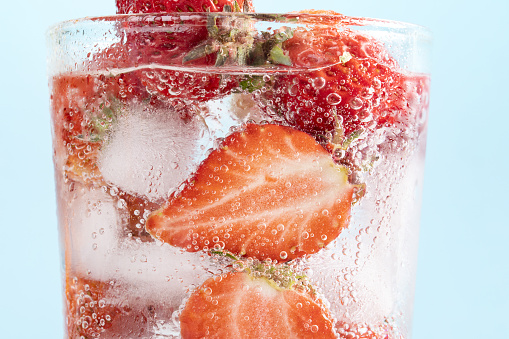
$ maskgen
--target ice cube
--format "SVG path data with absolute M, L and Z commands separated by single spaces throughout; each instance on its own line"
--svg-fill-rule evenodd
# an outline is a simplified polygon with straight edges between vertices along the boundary
M 100 270 L 104 262 L 104 258 L 108 257 L 118 247 L 120 230 L 119 227 L 120 216 L 116 208 L 114 198 L 102 189 L 85 187 L 75 183 L 72 191 L 63 208 L 67 216 L 64 224 L 67 229 L 66 249 L 67 257 L 71 260 L 68 263 L 76 274 L 83 275 Z
M 164 199 L 172 192 L 194 172 L 197 166 L 204 158 L 209 140 L 208 130 L 202 119 L 197 116 L 189 118 L 183 118 L 181 114 L 169 109 L 154 109 L 135 105 L 131 105 L 122 111 L 100 153 L 98 161 L 98 166 L 106 181 L 126 192 L 145 196 L 151 200 Z
M 220 139 L 224 138 L 232 132 L 244 124 L 249 121 L 259 123 L 270 118 L 260 108 L 253 98 L 253 95 L 244 93 L 236 93 L 214 100 L 209 100 L 206 104 L 200 107 L 200 113 L 210 130 L 211 137 L 215 139 Z
M 200 285 L 215 272 L 222 267 L 214 261 L 205 253 L 190 253 L 166 244 L 155 242 L 140 242 L 127 238 L 121 245 L 104 258 L 101 265 L 89 273 L 90 278 L 103 281 L 115 281 L 121 285 L 130 303 L 144 305 L 148 303 L 158 304 L 162 302 L 173 307 L 178 308 L 191 290 Z
M 65 222 L 67 229 L 66 259 L 74 276 L 105 282 L 115 281 L 125 287 L 131 303 L 134 295 L 141 303 L 165 301 L 169 304 L 179 306 L 189 290 L 200 285 L 213 274 L 224 267 L 204 252 L 194 253 L 156 241 L 143 242 L 136 238 L 126 236 L 122 224 L 122 214 L 126 213 L 118 205 L 118 199 L 112 196 L 111 190 L 89 187 L 76 183 L 66 197 L 67 204 L 63 207 L 68 216 Z
M 243 93 L 237 93 L 232 95 L 231 111 L 232 115 L 241 121 L 252 121 L 256 123 L 259 123 L 264 120 L 268 120 L 268 117 L 261 109 L 255 100 L 253 94 Z

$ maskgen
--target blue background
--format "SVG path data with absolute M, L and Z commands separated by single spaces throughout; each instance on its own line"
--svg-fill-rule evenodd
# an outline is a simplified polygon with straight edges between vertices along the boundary
M 313 8 L 331 9 L 348 15 L 384 18 L 410 22 L 430 27 L 434 35 L 431 106 L 415 307 L 413 339 L 466 339 L 509 338 L 509 224 L 507 220 L 509 181 L 508 141 L 509 111 L 506 103 L 509 91 L 509 70 L 507 63 L 509 52 L 509 8 L 506 0 L 467 1 L 447 0 L 410 1 L 406 0 L 364 0 L 350 1 L 314 0 L 312 4 L 302 0 L 281 1 L 255 0 L 257 12 L 283 12 Z M 0 141 L 1 218 L 0 255 L 0 338 L 63 338 L 63 323 L 58 249 L 46 70 L 45 31 L 48 26 L 59 21 L 87 16 L 114 14 L 114 0 L 51 0 L 43 1 L 3 1 L 0 37 L 0 113 L 1 124 Z

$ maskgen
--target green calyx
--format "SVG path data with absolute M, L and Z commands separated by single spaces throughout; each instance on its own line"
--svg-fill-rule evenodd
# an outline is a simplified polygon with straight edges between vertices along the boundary
M 225 16 L 218 13 L 208 13 L 207 22 L 208 38 L 194 48 L 183 57 L 183 64 L 214 54 L 216 58 L 215 66 L 225 66 L 229 65 L 240 66 L 261 66 L 279 65 L 292 66 L 291 58 L 286 54 L 283 48 L 283 43 L 287 40 L 293 37 L 293 30 L 287 27 L 273 33 L 265 32 L 258 35 L 254 26 L 256 21 L 245 17 Z M 223 8 L 224 12 L 243 12 L 235 1 L 233 7 L 228 5 Z
M 253 30 L 250 26 L 250 22 L 246 20 L 239 20 L 234 17 L 221 16 L 216 13 L 209 13 L 207 20 L 207 28 L 209 35 L 208 39 L 204 41 L 185 55 L 183 59 L 183 64 L 205 57 L 216 52 L 216 57 L 215 66 L 234 65 L 246 65 L 249 51 L 252 48 L 254 39 L 253 34 Z M 233 9 L 229 6 L 225 6 L 225 11 L 230 11 Z M 240 11 L 239 8 L 235 9 Z
M 209 253 L 225 258 L 230 261 L 230 267 L 237 272 L 245 272 L 253 279 L 263 279 L 273 287 L 278 290 L 293 289 L 297 289 L 315 292 L 306 275 L 295 271 L 294 267 L 287 263 L 279 264 L 270 260 L 262 261 L 256 259 L 248 258 L 247 259 L 239 258 L 230 252 L 221 250 L 211 250 Z
M 256 76 L 252 75 L 254 76 L 245 76 L 239 83 L 242 90 L 247 91 L 251 93 L 264 87 L 266 83 L 263 78 L 262 76 Z
M 89 123 L 88 128 L 88 133 L 78 135 L 74 138 L 76 138 L 82 141 L 90 142 L 94 143 L 98 143 L 103 141 L 117 120 L 118 115 L 121 110 L 122 103 L 118 99 L 114 98 L 110 98 L 109 102 L 107 104 L 103 102 L 99 106 L 99 112 L 94 114 L 95 113 L 89 113 L 91 117 L 90 125 Z
M 292 289 L 300 289 L 313 290 L 307 278 L 304 274 L 299 274 L 293 271 L 291 266 L 285 264 L 275 265 L 264 263 L 265 262 L 254 261 L 251 265 L 245 268 L 245 272 L 249 274 L 252 279 L 265 279 L 270 285 L 279 290 Z

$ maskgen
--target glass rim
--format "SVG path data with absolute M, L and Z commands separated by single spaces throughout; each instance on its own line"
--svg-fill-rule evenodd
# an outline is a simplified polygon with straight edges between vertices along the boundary
M 313 20 L 310 24 L 323 25 L 335 25 L 347 27 L 360 27 L 364 26 L 385 28 L 390 29 L 416 31 L 425 36 L 425 39 L 432 39 L 432 34 L 431 29 L 425 26 L 402 21 L 364 17 L 347 16 L 343 14 L 330 12 L 320 13 L 292 12 L 285 13 L 255 12 L 161 12 L 157 13 L 116 14 L 101 16 L 92 16 L 66 20 L 50 25 L 45 32 L 47 36 L 55 32 L 69 28 L 78 26 L 85 23 L 89 24 L 96 22 L 128 22 L 133 20 L 133 18 L 165 18 L 178 17 L 183 18 L 188 17 L 187 20 L 191 20 L 198 17 L 204 17 L 212 14 L 219 17 L 224 16 L 234 16 L 257 19 L 261 21 L 281 23 L 290 22 L 282 19 L 287 19 L 299 20 L 301 17 Z M 329 24 L 326 19 L 330 20 Z

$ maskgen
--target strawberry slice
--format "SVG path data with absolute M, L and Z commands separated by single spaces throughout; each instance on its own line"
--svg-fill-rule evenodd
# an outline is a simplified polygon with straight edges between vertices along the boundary
M 202 338 L 270 338 L 276 339 L 299 338 L 336 338 L 333 328 L 333 322 L 329 313 L 318 298 L 308 289 L 301 286 L 282 287 L 277 285 L 274 280 L 264 277 L 256 277 L 246 272 L 234 272 L 208 280 L 190 296 L 180 316 L 181 334 L 183 339 Z
M 244 130 L 230 134 L 218 149 L 214 150 L 200 165 L 192 179 L 185 183 L 185 187 L 168 201 L 167 205 L 151 214 L 146 222 L 146 229 L 153 237 L 191 252 L 210 249 L 225 250 L 240 255 L 247 255 L 261 260 L 269 258 L 280 262 L 315 253 L 335 239 L 348 224 L 354 193 L 361 187 L 348 183 L 347 168 L 334 163 L 329 153 L 308 134 L 285 126 L 247 124 Z
M 144 13 L 171 12 L 221 12 L 225 10 L 225 7 L 230 7 L 230 9 L 238 9 L 238 11 L 249 12 L 254 12 L 252 0 L 175 0 L 123 0 L 116 0 L 117 14 Z

